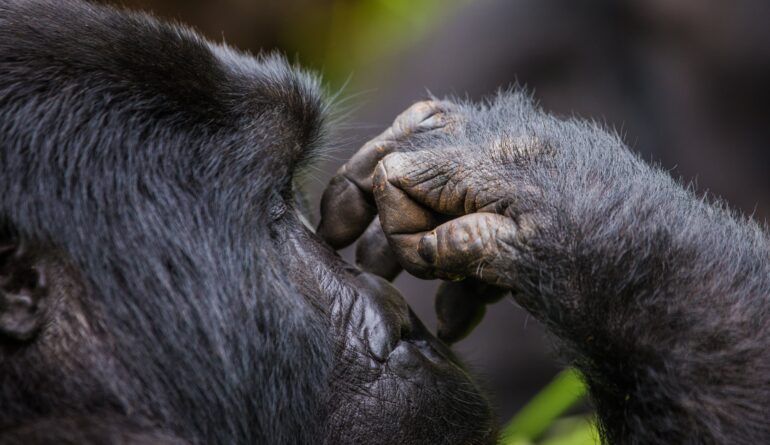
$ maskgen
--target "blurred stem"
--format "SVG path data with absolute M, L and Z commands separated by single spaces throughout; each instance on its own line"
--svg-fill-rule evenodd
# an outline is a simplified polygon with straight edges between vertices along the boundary
M 366 68 L 373 63 L 381 64 L 390 56 L 420 40 L 442 20 L 450 16 L 462 3 L 458 0 L 370 0 L 366 1 L 334 0 L 331 5 L 326 33 L 318 33 L 326 36 L 322 51 L 322 63 L 325 78 L 335 88 L 359 70 L 363 70 L 369 75 L 373 74 Z
M 600 444 L 599 435 L 593 422 L 588 418 L 581 418 L 568 420 L 571 424 L 569 429 L 555 437 L 549 438 L 543 441 L 538 445 L 595 445 Z
M 586 389 L 577 371 L 569 369 L 562 372 L 527 404 L 504 428 L 501 437 L 501 443 L 509 445 L 527 443 L 531 443 L 545 432 L 559 416 L 572 407 L 584 397 Z

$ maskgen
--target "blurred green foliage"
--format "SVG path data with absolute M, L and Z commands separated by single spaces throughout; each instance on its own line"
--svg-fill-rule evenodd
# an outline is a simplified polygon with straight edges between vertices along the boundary
M 296 23 L 281 39 L 303 56 L 302 63 L 321 71 L 328 85 L 333 89 L 341 87 L 359 69 L 381 61 L 415 43 L 467 0 L 357 0 L 331 0 L 331 6 L 326 2 L 319 2 L 316 7 L 309 3 L 304 6 L 311 9 L 297 16 Z
M 561 373 L 520 411 L 503 429 L 500 442 L 504 445 L 529 445 L 533 444 L 550 445 L 592 445 L 600 443 L 598 433 L 591 418 L 586 416 L 560 417 L 585 398 L 586 389 L 580 376 L 575 370 L 569 369 Z

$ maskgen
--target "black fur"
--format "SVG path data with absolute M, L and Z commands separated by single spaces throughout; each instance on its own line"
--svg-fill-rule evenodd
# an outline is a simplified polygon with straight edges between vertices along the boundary
M 770 443 L 770 250 L 767 230 L 727 209 L 724 204 L 699 197 L 673 180 L 667 172 L 647 164 L 627 149 L 619 137 L 594 124 L 572 119 L 562 120 L 542 112 L 521 92 L 504 92 L 485 104 L 458 104 L 462 123 L 457 130 L 414 137 L 405 150 L 452 147 L 455 164 L 481 171 L 487 180 L 477 187 L 506 196 L 497 206 L 520 225 L 523 234 L 509 257 L 498 259 L 498 267 L 507 268 L 507 285 L 513 288 L 516 300 L 546 324 L 558 337 L 567 357 L 581 370 L 590 388 L 606 442 L 616 444 L 747 444 Z
M 309 310 L 272 261 L 267 229 L 271 207 L 282 206 L 293 164 L 304 155 L 299 149 L 314 145 L 322 136 L 324 108 L 316 81 L 273 56 L 257 61 L 205 42 L 187 29 L 163 25 L 150 18 L 67 0 L 31 1 L 0 1 L 0 191 L 0 212 L 21 238 L 65 251 L 85 281 L 87 300 L 77 302 L 93 325 L 78 327 L 61 326 L 78 344 L 66 354 L 82 361 L 73 362 L 53 351 L 44 358 L 33 349 L 0 360 L 0 424 L 6 427 L 51 414 L 90 415 L 102 407 L 147 418 L 187 438 L 201 438 L 206 443 L 310 443 L 317 433 L 330 359 L 326 322 Z
M 494 436 L 487 405 L 453 360 L 384 286 L 357 276 L 300 224 L 292 207 L 292 177 L 297 166 L 323 144 L 328 108 L 315 80 L 276 57 L 252 58 L 203 40 L 184 28 L 161 24 L 151 18 L 68 0 L 0 0 L 0 244 L 27 246 L 18 253 L 48 275 L 44 325 L 37 339 L 22 342 L 0 336 L 0 443 L 361 443 L 482 443 Z M 767 350 L 770 283 L 770 251 L 766 231 L 717 205 L 703 201 L 629 152 L 618 138 L 593 125 L 547 116 L 521 94 L 505 93 L 485 106 L 463 105 L 468 124 L 460 134 L 414 144 L 490 147 L 523 137 L 549 154 L 527 161 L 502 154 L 490 172 L 515 187 L 509 215 L 526 226 L 524 215 L 539 223 L 517 252 L 509 273 L 518 301 L 552 328 L 590 385 L 605 435 L 610 443 L 767 443 L 770 436 L 770 354 Z M 0 264 L 0 278 L 19 269 Z M 391 322 L 398 328 L 381 335 L 379 329 Z
M 315 79 L 274 56 L 254 58 L 205 41 L 186 28 L 159 23 L 153 18 L 71 0 L 0 0 L 0 217 L 3 229 L 1 243 L 16 252 L 0 265 L 0 329 L 8 316 L 3 301 L 17 301 L 24 288 L 5 286 L 4 278 L 40 270 L 29 285 L 48 294 L 36 303 L 45 325 L 31 342 L 0 335 L 0 443 L 155 443 L 160 440 L 210 444 L 387 443 L 487 443 L 495 436 L 488 405 L 450 353 L 427 334 L 397 294 L 348 267 L 302 225 L 294 209 L 292 184 L 295 171 L 324 141 L 328 107 Z

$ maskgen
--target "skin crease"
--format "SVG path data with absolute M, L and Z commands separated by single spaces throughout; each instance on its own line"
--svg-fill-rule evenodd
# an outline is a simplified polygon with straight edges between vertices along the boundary
M 503 91 L 481 104 L 436 100 L 418 103 L 398 117 L 394 126 L 420 118 L 441 123 L 390 142 L 388 149 L 373 159 L 366 146 L 341 168 L 322 198 L 322 218 L 318 232 L 334 246 L 346 246 L 363 232 L 362 244 L 380 246 L 385 242 L 391 250 L 358 248 L 360 265 L 379 264 L 378 255 L 420 277 L 445 279 L 436 299 L 440 336 L 449 342 L 464 337 L 483 316 L 484 306 L 510 290 L 517 302 L 546 324 L 561 343 L 564 357 L 582 372 L 595 405 L 604 442 L 616 444 L 770 443 L 770 347 L 770 245 L 766 229 L 728 210 L 723 204 L 702 199 L 673 180 L 667 173 L 638 159 L 617 137 L 598 126 L 576 120 L 561 120 L 543 112 L 522 92 Z M 380 220 L 375 231 L 363 217 L 341 231 L 328 221 L 344 220 L 346 212 L 364 213 Z M 359 201 L 342 201 L 339 187 L 358 187 Z M 371 177 L 371 186 L 356 180 Z

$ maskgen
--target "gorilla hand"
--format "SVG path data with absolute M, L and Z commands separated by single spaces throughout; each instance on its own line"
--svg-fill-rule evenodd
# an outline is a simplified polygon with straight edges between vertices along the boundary
M 392 127 L 368 143 L 341 168 L 324 194 L 322 202 L 322 219 L 318 233 L 335 247 L 343 247 L 364 233 L 357 247 L 357 261 L 362 268 L 390 279 L 394 278 L 402 266 L 417 277 L 446 279 L 438 291 L 436 306 L 439 322 L 438 336 L 445 341 L 454 342 L 464 337 L 483 316 L 485 305 L 501 298 L 511 286 L 511 262 L 515 255 L 517 239 L 523 234 L 517 221 L 527 221 L 527 217 L 516 212 L 512 204 L 516 189 L 514 178 L 507 171 L 507 167 L 539 152 L 535 145 L 525 143 L 525 139 L 504 138 L 478 145 L 460 144 L 476 127 L 475 109 L 446 101 L 428 101 L 415 104 L 397 118 Z M 370 224 L 377 211 L 380 217 Z
M 440 131 L 447 125 L 447 111 L 454 106 L 447 102 L 421 102 L 414 105 L 396 118 L 392 126 L 366 144 L 346 163 L 338 171 L 323 194 L 321 205 L 321 219 L 317 233 L 335 248 L 339 249 L 348 245 L 363 235 L 357 247 L 357 261 L 363 269 L 392 280 L 399 273 L 401 269 L 383 234 L 379 220 L 372 221 L 377 213 L 373 192 L 373 178 L 376 166 L 386 156 L 397 151 L 405 149 L 405 143 L 417 134 Z
M 423 278 L 438 278 L 454 281 L 472 277 L 488 283 L 506 287 L 510 286 L 508 273 L 510 261 L 515 255 L 514 245 L 519 231 L 516 222 L 507 213 L 511 184 L 505 184 L 495 176 L 495 155 L 482 148 L 472 147 L 452 148 L 428 148 L 414 152 L 390 154 L 377 165 L 374 176 L 374 193 L 383 230 L 401 263 L 410 273 Z

